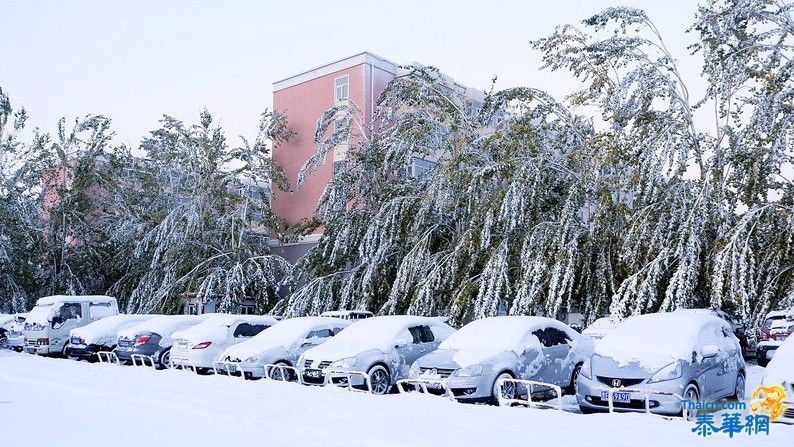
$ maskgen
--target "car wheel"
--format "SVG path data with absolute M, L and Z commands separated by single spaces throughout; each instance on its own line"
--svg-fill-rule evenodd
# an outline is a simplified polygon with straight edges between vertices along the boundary
M 492 395 L 491 395 L 493 403 L 499 405 L 499 396 L 501 391 L 502 398 L 507 399 L 514 399 L 516 395 L 516 386 L 515 382 L 507 383 L 500 391 L 499 382 L 502 379 L 512 379 L 515 377 L 509 372 L 501 372 L 496 378 L 492 386 Z
M 271 377 L 273 380 L 284 381 L 292 381 L 296 380 L 295 374 L 291 369 L 285 368 L 273 368 L 273 371 L 271 373 Z M 274 365 L 280 366 L 291 367 L 291 365 L 287 362 L 282 360 L 275 363 Z
M 739 372 L 736 379 L 736 383 L 733 396 L 731 396 L 739 401 L 743 401 L 745 399 L 746 385 L 746 381 L 745 376 L 743 372 Z
M 374 394 L 381 395 L 387 394 L 391 385 L 390 373 L 381 365 L 376 365 L 368 371 L 370 379 L 371 392 Z
M 170 348 L 165 349 L 160 355 L 159 360 L 159 365 L 158 369 L 172 369 L 172 366 L 170 360 Z
M 572 373 L 571 378 L 570 385 L 563 391 L 568 394 L 576 394 L 576 383 L 578 379 L 582 365 L 581 363 L 575 366 Z
M 685 389 L 683 395 L 683 399 L 691 402 L 695 402 L 699 401 L 699 391 L 697 387 L 694 383 L 689 383 Z M 681 414 L 685 419 L 690 420 L 696 415 L 696 412 L 685 411 L 682 407 L 682 412 Z

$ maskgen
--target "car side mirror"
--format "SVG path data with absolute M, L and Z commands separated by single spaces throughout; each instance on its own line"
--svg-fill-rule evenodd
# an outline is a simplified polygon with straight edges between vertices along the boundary
M 705 345 L 701 350 L 701 356 L 704 358 L 712 358 L 717 356 L 719 352 L 719 348 L 715 345 Z
M 59 316 L 53 316 L 51 320 L 51 324 L 52 328 L 56 328 L 56 326 L 61 325 L 63 322 L 61 317 Z

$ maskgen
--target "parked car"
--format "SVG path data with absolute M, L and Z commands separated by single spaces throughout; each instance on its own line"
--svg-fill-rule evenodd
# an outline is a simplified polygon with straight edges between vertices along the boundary
M 13 321 L 7 324 L 7 328 L 8 332 L 6 336 L 7 340 L 7 346 L 17 352 L 22 352 L 24 349 L 24 324 L 28 313 L 20 313 L 15 315 Z
M 116 347 L 118 331 L 158 316 L 159 315 L 133 314 L 119 314 L 100 319 L 85 326 L 71 330 L 70 335 L 69 342 L 66 349 L 67 356 L 85 360 L 93 361 L 97 360 L 97 352 L 114 350 Z
M 582 331 L 582 335 L 586 335 L 590 337 L 594 340 L 598 340 L 602 338 L 619 324 L 619 320 L 618 319 L 608 316 L 606 317 L 598 318 L 590 325 Z
M 0 313 L 0 348 L 7 347 L 7 336 L 9 332 L 11 323 L 12 323 L 15 317 L 11 314 L 6 314 Z
M 765 317 L 763 321 L 759 327 L 757 331 L 757 340 L 759 343 L 763 341 L 769 340 L 770 333 L 769 333 L 772 323 L 775 321 L 790 319 L 794 318 L 791 312 L 787 311 L 770 311 Z
M 65 356 L 70 330 L 85 326 L 99 319 L 118 314 L 118 306 L 115 298 L 104 296 L 73 296 L 59 295 L 40 298 L 26 319 L 24 328 L 25 350 L 30 353 L 35 353 L 41 355 L 60 355 Z
M 192 327 L 217 314 L 204 314 L 200 315 L 176 315 L 160 316 L 145 321 L 125 329 L 118 331 L 117 345 L 115 352 L 121 362 L 131 364 L 133 355 L 138 355 L 151 357 L 155 367 L 161 369 L 171 367 L 170 357 L 173 344 L 172 334 L 179 331 Z M 143 358 L 139 360 L 148 365 L 150 360 Z
M 495 400 L 499 394 L 498 379 L 513 378 L 532 380 L 557 385 L 572 392 L 580 366 L 593 352 L 593 343 L 590 338 L 582 335 L 560 321 L 548 318 L 531 316 L 500 316 L 473 321 L 451 335 L 440 344 L 438 349 L 418 359 L 412 366 L 410 372 L 411 378 L 422 379 L 445 380 L 445 387 L 460 401 L 474 402 Z M 505 386 L 505 394 L 515 395 L 516 386 Z
M 408 378 L 410 365 L 420 357 L 436 349 L 440 343 L 453 333 L 454 329 L 437 318 L 413 316 L 379 316 L 358 321 L 325 343 L 307 350 L 301 356 L 297 362 L 305 384 L 324 384 L 329 368 L 338 371 L 365 372 L 370 378 L 370 387 L 374 394 L 387 394 L 398 379 Z M 354 373 L 350 378 L 349 386 L 366 387 L 365 377 Z M 335 385 L 348 385 L 347 377 L 333 375 L 328 379 Z
M 692 312 L 712 315 L 722 319 L 730 325 L 732 331 L 739 341 L 742 351 L 742 356 L 747 357 L 749 344 L 748 343 L 748 337 L 746 331 L 746 325 L 740 322 L 730 314 L 722 310 L 712 309 L 680 309 L 675 312 Z
M 693 401 L 715 401 L 728 397 L 744 398 L 746 372 L 739 342 L 726 321 L 708 314 L 691 312 L 670 312 L 629 317 L 596 344 L 594 355 L 584 363 L 577 380 L 577 400 L 582 412 L 607 411 L 610 389 L 615 411 L 645 411 L 644 393 L 672 393 L 667 395 L 649 394 L 650 412 L 673 415 L 682 412 L 681 398 Z
M 338 311 L 327 311 L 320 314 L 320 316 L 325 317 L 330 317 L 343 319 L 348 320 L 358 320 L 372 317 L 375 315 L 371 312 L 362 310 L 340 310 Z
M 782 402 L 785 407 L 781 416 L 775 421 L 794 424 L 794 337 L 788 337 L 779 347 L 765 369 L 762 385 L 766 386 L 781 385 L 785 391 L 785 396 Z
M 776 353 L 776 351 L 783 343 L 794 331 L 794 320 L 784 319 L 773 319 L 766 330 L 767 336 L 764 340 L 759 342 L 756 351 L 757 362 L 759 366 L 767 366 L 770 361 Z
M 274 324 L 279 320 L 272 316 L 217 314 L 194 326 L 174 333 L 172 337 L 174 341 L 170 356 L 171 366 L 192 367 L 197 373 L 206 374 L 213 370 L 214 362 L 227 347 L 248 340 Z
M 219 360 L 226 363 L 226 372 L 235 375 L 243 374 L 247 378 L 263 378 L 266 374 L 265 365 L 276 364 L 293 367 L 297 365 L 298 357 L 309 348 L 322 344 L 351 324 L 351 321 L 338 318 L 324 317 L 302 317 L 282 321 L 263 331 L 250 339 L 229 347 L 220 355 Z M 293 372 L 286 370 L 272 371 L 271 377 L 292 378 Z

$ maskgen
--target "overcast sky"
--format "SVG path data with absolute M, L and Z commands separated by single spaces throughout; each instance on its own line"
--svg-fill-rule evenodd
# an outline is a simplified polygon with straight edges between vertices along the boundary
M 438 1 L 406 1 L 394 2 L 336 1 L 276 2 L 254 1 L 0 1 L 0 86 L 11 98 L 13 106 L 26 106 L 30 116 L 29 124 L 51 132 L 60 116 L 71 118 L 91 113 L 112 117 L 118 141 L 137 147 L 141 137 L 156 127 L 163 113 L 195 123 L 200 109 L 206 107 L 221 121 L 233 143 L 238 135 L 253 136 L 260 112 L 272 103 L 272 82 L 323 63 L 367 50 L 398 63 L 417 62 L 436 66 L 462 84 L 485 89 L 494 75 L 498 76 L 497 88 L 532 85 L 559 96 L 578 86 L 562 74 L 539 71 L 541 56 L 530 48 L 529 41 L 551 33 L 556 24 L 576 23 L 608 6 L 625 5 L 646 9 L 697 91 L 699 63 L 686 49 L 693 36 L 684 33 L 696 13 L 696 1 L 624 1 L 592 0 L 500 2 Z

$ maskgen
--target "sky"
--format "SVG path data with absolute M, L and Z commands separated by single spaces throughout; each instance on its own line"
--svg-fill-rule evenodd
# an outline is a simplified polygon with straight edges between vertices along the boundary
M 30 126 L 53 132 L 60 117 L 73 118 L 97 113 L 112 118 L 117 142 L 135 147 L 157 124 L 164 113 L 191 123 L 197 122 L 200 109 L 207 108 L 224 127 L 232 144 L 239 142 L 238 135 L 254 137 L 260 113 L 272 105 L 272 83 L 295 73 L 366 50 L 398 63 L 418 62 L 437 67 L 462 84 L 487 90 L 494 75 L 498 77 L 496 88 L 527 86 L 543 89 L 560 98 L 580 86 L 566 74 L 540 70 L 541 57 L 528 43 L 551 33 L 557 24 L 576 23 L 609 6 L 631 6 L 645 9 L 658 28 L 693 90 L 700 88 L 699 59 L 686 49 L 694 36 L 684 33 L 696 14 L 697 1 L 596 0 L 488 2 L 454 1 L 264 1 L 32 1 L 0 0 L 0 87 L 10 96 L 13 106 L 27 108 Z

